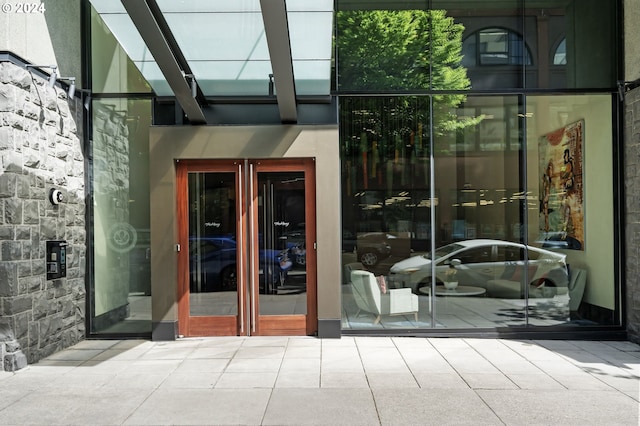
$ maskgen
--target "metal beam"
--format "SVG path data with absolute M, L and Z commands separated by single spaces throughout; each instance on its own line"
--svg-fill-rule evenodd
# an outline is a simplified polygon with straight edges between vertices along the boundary
M 297 109 L 290 40 L 289 34 L 285 0 L 260 0 L 267 42 L 273 71 L 276 95 L 282 123 L 297 123 Z
M 194 124 L 206 124 L 206 118 L 201 107 L 193 96 L 191 86 L 185 77 L 167 41 L 165 36 L 146 1 L 136 0 L 120 0 L 155 60 L 190 122 Z

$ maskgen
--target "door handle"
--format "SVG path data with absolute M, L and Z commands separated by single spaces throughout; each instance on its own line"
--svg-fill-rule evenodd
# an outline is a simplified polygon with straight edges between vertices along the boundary
M 237 260 L 237 272 L 236 289 L 239 294 L 240 333 L 245 334 L 245 316 L 244 311 L 245 291 L 242 286 L 245 271 L 244 266 L 243 257 L 245 253 L 244 246 L 244 235 L 242 222 L 239 227 L 238 249 L 238 253 L 236 253 Z M 241 214 L 242 210 L 243 190 L 242 165 L 238 163 L 238 188 L 237 211 Z
M 257 317 L 256 308 L 255 279 L 257 272 L 255 265 L 255 257 L 256 244 L 250 243 L 250 275 L 249 279 L 250 295 L 251 313 L 250 317 L 251 323 L 251 332 L 256 333 L 256 319 Z M 253 164 L 249 162 L 249 174 L 248 178 L 249 186 L 249 193 L 247 198 L 248 202 L 249 218 L 249 235 L 253 235 L 254 220 L 253 205 L 254 188 L 253 187 Z

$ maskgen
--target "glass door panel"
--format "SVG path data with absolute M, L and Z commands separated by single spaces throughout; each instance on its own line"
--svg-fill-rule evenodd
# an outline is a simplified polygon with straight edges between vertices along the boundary
M 290 335 L 313 334 L 317 329 L 315 303 L 315 221 L 313 160 L 215 161 L 180 161 L 177 167 L 179 247 L 179 298 L 178 305 L 180 334 L 187 336 L 230 335 Z M 314 248 L 307 253 L 308 243 Z
M 190 172 L 188 176 L 189 198 L 189 311 L 191 316 L 226 315 L 237 315 L 238 309 L 237 284 L 237 223 L 235 177 L 235 173 L 212 173 Z
M 268 315 L 307 314 L 307 304 L 305 206 L 305 178 L 303 172 L 258 172 L 258 238 L 259 250 L 260 315 Z

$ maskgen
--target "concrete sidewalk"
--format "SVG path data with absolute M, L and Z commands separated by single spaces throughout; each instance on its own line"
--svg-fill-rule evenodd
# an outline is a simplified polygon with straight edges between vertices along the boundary
M 528 341 L 448 338 L 348 337 L 332 340 L 300 337 L 223 337 L 217 338 L 185 339 L 173 342 L 87 340 L 15 373 L 0 373 L 0 424 L 21 425 L 87 424 L 294 425 L 444 425 L 453 424 L 488 425 L 639 425 L 640 346 L 627 342 L 577 341 Z

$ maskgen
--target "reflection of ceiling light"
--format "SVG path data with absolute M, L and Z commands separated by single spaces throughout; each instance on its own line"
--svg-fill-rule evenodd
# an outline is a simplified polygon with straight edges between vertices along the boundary
M 525 118 L 532 118 L 534 114 L 532 112 L 528 112 L 523 114 L 521 113 L 517 113 L 518 117 Z
M 380 205 L 376 205 L 369 204 L 365 205 L 361 205 L 362 210 L 375 210 L 380 209 L 383 207 Z
M 299 177 L 295 178 L 287 180 L 282 180 L 281 183 L 294 183 L 299 181 L 303 181 L 306 179 L 303 177 Z

